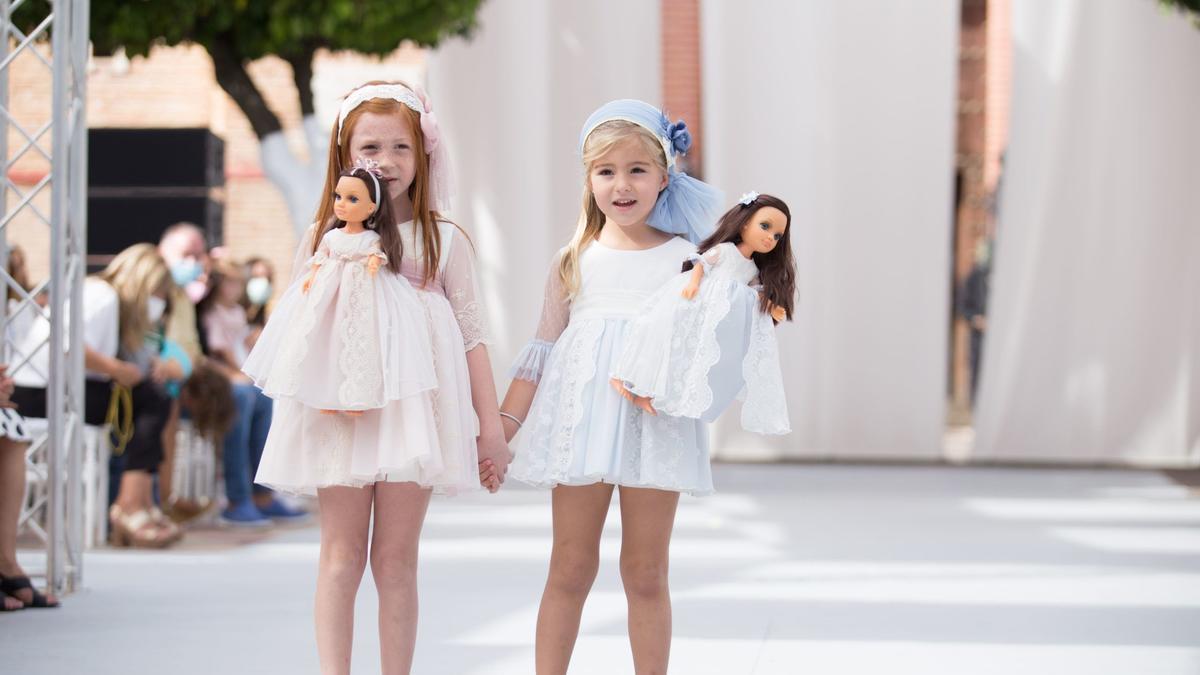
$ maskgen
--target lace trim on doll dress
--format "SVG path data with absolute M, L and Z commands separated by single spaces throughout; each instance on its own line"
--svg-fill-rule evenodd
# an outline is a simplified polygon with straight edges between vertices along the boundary
M 721 351 L 716 334 L 716 328 L 729 314 L 731 303 L 727 289 L 707 289 L 706 297 L 695 300 L 704 303 L 685 321 L 677 323 L 672 333 L 669 354 L 688 354 L 694 345 L 695 358 L 681 364 L 685 369 L 678 378 L 668 378 L 666 395 L 653 403 L 659 412 L 666 415 L 697 418 L 710 407 L 714 396 L 709 383 L 709 373 L 720 360 Z M 710 279 L 709 284 L 731 284 L 734 280 L 724 279 Z
M 294 397 L 299 389 L 300 363 L 308 356 L 310 336 L 317 323 L 317 316 L 310 297 L 303 297 L 301 303 L 300 312 L 295 325 L 295 338 L 284 342 L 284 352 L 275 360 L 270 379 L 277 381 L 279 394 L 286 397 Z M 306 266 L 323 265 L 330 258 L 319 250 L 308 262 Z M 326 265 L 317 271 L 317 275 L 328 274 L 330 270 Z M 317 285 L 317 278 L 312 285 Z
M 743 376 L 746 383 L 746 394 L 741 416 L 742 425 L 745 430 L 765 434 L 785 434 L 791 432 L 786 404 L 782 374 L 779 369 L 778 343 L 774 333 L 774 325 L 771 319 L 765 315 L 757 315 L 752 327 L 748 352 L 743 362 Z
M 371 336 L 378 336 L 372 280 L 365 266 L 366 261 L 371 255 L 361 256 L 343 256 L 344 260 L 348 259 L 349 288 L 342 288 L 346 311 L 340 319 L 339 331 L 342 345 L 338 358 L 338 365 L 342 375 L 338 393 L 339 402 L 348 407 L 368 407 L 375 404 L 381 404 L 382 374 L 377 367 L 379 346 Z

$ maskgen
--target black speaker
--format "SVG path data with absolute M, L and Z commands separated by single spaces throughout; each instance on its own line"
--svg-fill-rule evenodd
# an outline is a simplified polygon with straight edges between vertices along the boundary
M 208 130 L 202 128 L 162 129 L 97 128 L 89 130 L 89 162 L 88 175 L 89 187 L 97 188 L 118 187 L 218 187 L 224 185 L 224 141 Z
M 217 246 L 223 242 L 224 172 L 224 142 L 207 129 L 89 129 L 88 204 L 88 270 L 104 266 L 112 256 L 136 242 L 157 243 L 166 227 L 181 221 L 192 222 L 204 229 L 209 246 Z

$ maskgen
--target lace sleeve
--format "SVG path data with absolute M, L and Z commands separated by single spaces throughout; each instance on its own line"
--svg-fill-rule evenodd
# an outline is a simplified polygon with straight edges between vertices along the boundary
M 492 340 L 488 328 L 488 323 L 479 288 L 472 243 L 462 232 L 454 227 L 452 236 L 444 244 L 450 247 L 442 273 L 442 278 L 447 298 L 463 335 L 465 351 L 469 351 L 481 344 L 491 344 Z
M 724 244 L 715 246 L 703 254 L 697 253 L 693 253 L 689 255 L 688 260 L 703 267 L 707 271 L 720 261 L 721 253 L 721 249 Z
M 389 259 L 386 253 L 382 249 L 382 244 L 380 240 L 377 239 L 372 241 L 368 249 L 367 256 L 371 257 L 380 258 L 380 265 L 387 265 Z
M 546 360 L 554 344 L 569 322 L 570 304 L 559 274 L 559 262 L 560 256 L 556 256 L 547 276 L 542 313 L 534 339 L 529 342 L 515 360 L 510 370 L 510 377 L 539 383 Z

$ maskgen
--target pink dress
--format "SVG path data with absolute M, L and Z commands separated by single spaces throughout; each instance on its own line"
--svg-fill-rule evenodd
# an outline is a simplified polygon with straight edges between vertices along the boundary
M 428 285 L 423 287 L 422 249 L 411 222 L 399 225 L 405 247 L 401 272 L 415 292 L 421 312 L 420 330 L 427 336 L 437 388 L 392 402 L 356 417 L 324 414 L 292 399 L 277 400 L 272 425 L 255 482 L 291 493 L 314 494 L 317 488 L 340 485 L 362 486 L 381 481 L 414 482 L 443 494 L 479 488 L 476 441 L 478 422 L 473 408 L 465 352 L 488 341 L 485 315 L 477 285 L 473 249 L 465 234 L 450 222 L 440 222 L 441 246 L 438 271 Z M 301 272 L 312 250 L 312 228 L 299 246 L 294 270 Z

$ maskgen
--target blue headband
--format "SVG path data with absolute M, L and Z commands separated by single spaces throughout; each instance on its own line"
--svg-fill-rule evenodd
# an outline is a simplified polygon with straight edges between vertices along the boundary
M 676 159 L 686 154 L 691 145 L 691 136 L 683 120 L 673 123 L 657 108 L 642 101 L 631 99 L 621 99 L 605 103 L 587 119 L 580 136 L 579 147 L 581 155 L 588 137 L 595 128 L 608 121 L 621 120 L 636 124 L 650 131 L 658 140 L 666 157 L 668 168 L 668 184 L 659 194 L 656 203 L 646 223 L 668 234 L 683 234 L 695 245 L 713 233 L 722 198 L 719 190 L 680 171 Z

